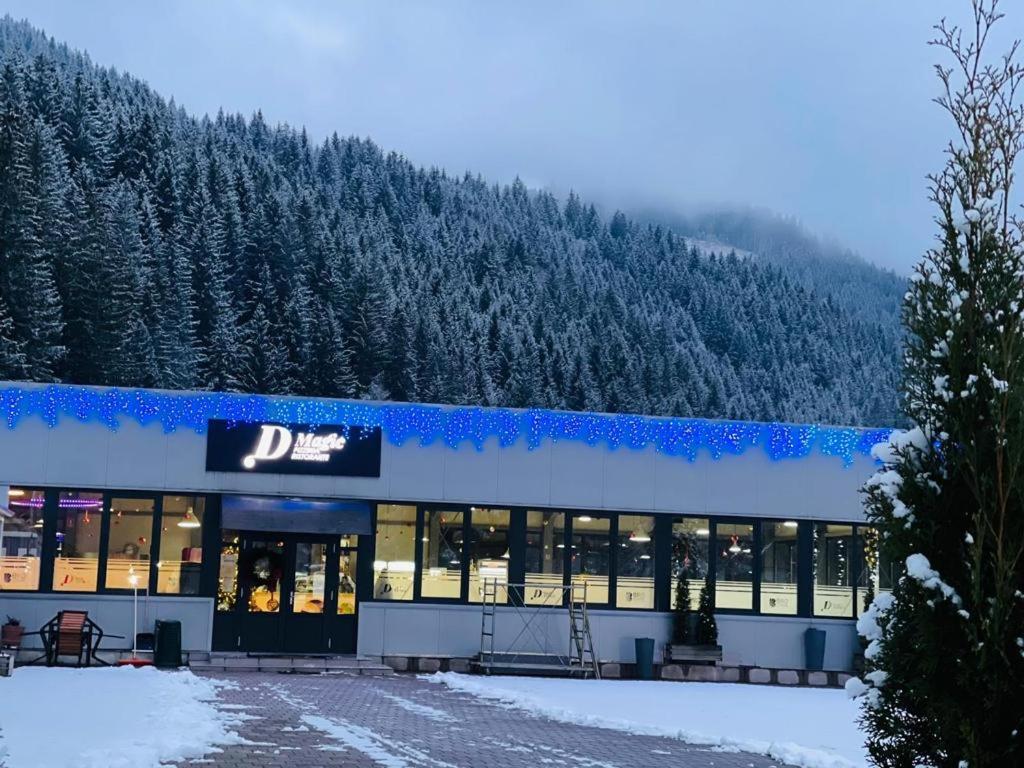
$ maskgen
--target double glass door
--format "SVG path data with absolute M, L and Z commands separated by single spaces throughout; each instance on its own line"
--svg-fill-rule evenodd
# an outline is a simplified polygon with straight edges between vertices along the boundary
M 226 610 L 218 611 L 215 637 L 221 649 L 234 644 L 232 650 L 291 653 L 351 653 L 355 651 L 356 619 L 356 560 L 355 537 L 336 537 L 296 534 L 241 533 L 233 543 L 232 556 L 236 559 L 235 598 Z

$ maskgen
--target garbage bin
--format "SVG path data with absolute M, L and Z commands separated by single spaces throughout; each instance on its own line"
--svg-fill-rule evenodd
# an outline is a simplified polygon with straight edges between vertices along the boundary
M 654 647 L 655 641 L 651 638 L 635 638 L 636 673 L 637 679 L 645 680 L 649 680 L 653 679 L 653 665 Z
M 819 671 L 823 670 L 826 638 L 826 631 L 814 628 L 807 628 L 804 635 L 805 665 L 808 671 Z
M 181 622 L 176 620 L 170 621 L 157 620 L 155 628 L 154 664 L 159 668 L 174 668 L 182 666 L 181 649 L 182 644 L 181 637 Z

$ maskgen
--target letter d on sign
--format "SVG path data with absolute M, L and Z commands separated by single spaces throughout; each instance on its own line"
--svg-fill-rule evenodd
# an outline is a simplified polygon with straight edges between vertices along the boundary
M 247 470 L 255 467 L 257 461 L 278 459 L 285 455 L 291 446 L 292 440 L 292 433 L 284 427 L 275 425 L 261 425 L 260 434 L 254 453 L 243 457 L 243 465 Z

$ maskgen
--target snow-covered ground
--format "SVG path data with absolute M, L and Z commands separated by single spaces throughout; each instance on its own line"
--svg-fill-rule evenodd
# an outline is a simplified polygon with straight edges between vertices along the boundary
M 615 729 L 633 733 L 667 736 L 698 744 L 757 753 L 804 768 L 862 768 L 868 764 L 857 723 L 858 707 L 842 690 L 779 687 L 733 684 L 630 681 L 595 681 L 510 677 L 481 678 L 451 673 L 440 673 L 423 678 L 445 686 L 558 720 Z
M 168 672 L 147 668 L 55 669 L 28 667 L 16 669 L 11 678 L 0 678 L 0 765 L 12 768 L 155 768 L 167 761 L 201 757 L 223 745 L 241 741 L 231 728 L 240 716 L 219 711 L 213 706 L 217 684 L 186 672 Z

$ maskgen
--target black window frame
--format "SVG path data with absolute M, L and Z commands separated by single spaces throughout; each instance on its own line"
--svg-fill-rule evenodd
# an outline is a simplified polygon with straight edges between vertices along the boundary
M 4 595 L 33 595 L 49 592 L 45 587 L 52 578 L 52 557 L 50 561 L 49 574 L 47 570 L 47 548 L 52 544 L 55 552 L 55 531 L 50 528 L 51 507 L 52 502 L 50 489 L 44 486 L 11 483 L 7 485 L 8 490 L 17 489 L 32 493 L 39 492 L 43 493 L 43 506 L 40 510 L 40 518 L 43 523 L 41 535 L 39 574 L 38 583 L 36 589 L 0 589 L 0 598 Z M 55 515 L 52 515 L 55 526 Z

